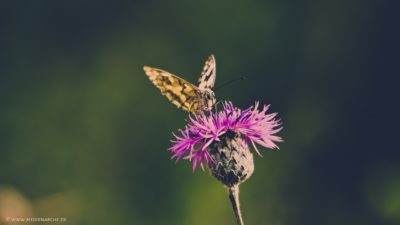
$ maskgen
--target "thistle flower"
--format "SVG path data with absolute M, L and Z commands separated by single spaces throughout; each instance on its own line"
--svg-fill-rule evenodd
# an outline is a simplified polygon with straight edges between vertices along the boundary
M 273 142 L 282 142 L 281 138 L 274 135 L 282 129 L 280 121 L 276 119 L 276 113 L 267 114 L 270 105 L 264 105 L 261 111 L 259 108 L 259 103 L 245 110 L 238 109 L 230 102 L 224 102 L 222 111 L 218 112 L 211 112 L 207 115 L 203 112 L 196 115 L 189 116 L 188 123 L 184 130 L 179 130 L 180 136 L 175 135 L 174 145 L 169 149 L 173 154 L 172 158 L 178 160 L 182 158 L 193 161 L 192 168 L 194 172 L 198 164 L 204 171 L 204 162 L 208 167 L 212 175 L 224 184 L 228 189 L 229 195 L 238 224 L 243 225 L 239 202 L 239 184 L 248 179 L 254 171 L 254 167 L 253 156 L 249 149 L 249 142 L 253 146 L 255 151 L 260 155 L 257 145 L 272 149 L 279 147 Z
M 175 144 L 169 150 L 173 152 L 173 156 L 176 160 L 183 159 L 193 160 L 193 172 L 199 164 L 204 171 L 204 161 L 209 165 L 213 160 L 207 148 L 222 142 L 228 137 L 236 136 L 243 140 L 245 148 L 250 142 L 257 153 L 261 155 L 256 145 L 257 144 L 270 149 L 278 148 L 274 142 L 280 142 L 283 140 L 279 137 L 274 135 L 282 129 L 280 121 L 274 118 L 278 113 L 266 114 L 266 111 L 269 109 L 269 105 L 264 105 L 262 111 L 258 110 L 259 104 L 257 101 L 254 106 L 244 110 L 238 109 L 230 102 L 223 102 L 223 111 L 217 112 L 212 112 L 207 116 L 203 113 L 189 117 L 188 124 L 184 130 L 179 130 L 181 137 L 174 134 L 176 140 L 171 141 Z

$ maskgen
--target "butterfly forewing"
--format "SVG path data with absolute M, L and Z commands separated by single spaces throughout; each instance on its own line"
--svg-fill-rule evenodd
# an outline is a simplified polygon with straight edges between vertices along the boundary
M 146 66 L 144 68 L 145 72 L 156 87 L 158 87 L 163 95 L 164 95 L 174 104 L 179 108 L 189 112 L 195 112 L 199 110 L 201 102 L 201 92 L 198 87 L 193 85 L 187 81 L 181 78 L 163 70 Z
M 212 55 L 210 55 L 208 59 L 206 61 L 199 79 L 199 84 L 198 88 L 201 90 L 208 89 L 212 89 L 214 86 L 216 78 L 216 61 L 214 56 Z

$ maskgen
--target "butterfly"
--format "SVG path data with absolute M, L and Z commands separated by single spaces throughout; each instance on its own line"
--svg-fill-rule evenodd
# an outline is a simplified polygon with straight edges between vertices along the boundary
M 215 103 L 216 101 L 214 91 L 212 90 L 214 86 L 216 78 L 216 62 L 214 56 L 210 55 L 206 61 L 198 81 L 200 83 L 196 86 L 185 80 L 164 70 L 159 69 L 146 66 L 143 67 L 144 71 L 155 86 L 160 89 L 161 93 L 167 97 L 171 102 L 179 108 L 188 112 L 198 113 L 202 111 L 210 111 Z

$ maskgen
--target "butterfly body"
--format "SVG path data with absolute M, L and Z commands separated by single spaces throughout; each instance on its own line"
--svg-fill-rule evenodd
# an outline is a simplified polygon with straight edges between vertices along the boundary
M 178 76 L 172 74 L 163 70 L 146 66 L 144 66 L 144 71 L 155 86 L 159 88 L 162 94 L 166 96 L 174 105 L 188 112 L 198 113 L 202 111 L 210 111 L 215 103 L 216 101 L 214 93 L 212 89 L 214 85 L 216 77 L 215 64 L 215 59 L 213 55 L 211 55 L 206 62 L 199 80 L 199 86 L 196 86 Z

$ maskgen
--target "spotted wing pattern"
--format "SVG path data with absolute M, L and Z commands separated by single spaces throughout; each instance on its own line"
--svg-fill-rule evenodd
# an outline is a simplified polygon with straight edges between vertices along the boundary
M 201 92 L 198 87 L 193 85 L 187 81 L 181 78 L 163 70 L 146 66 L 144 66 L 144 70 L 147 75 L 154 85 L 159 88 L 162 94 L 166 96 L 169 100 L 179 108 L 189 112 L 196 112 L 200 110 L 202 101 L 201 96 Z
M 208 59 L 206 61 L 199 79 L 199 84 L 198 88 L 201 90 L 208 89 L 212 89 L 214 86 L 216 78 L 216 61 L 214 55 L 210 55 Z

